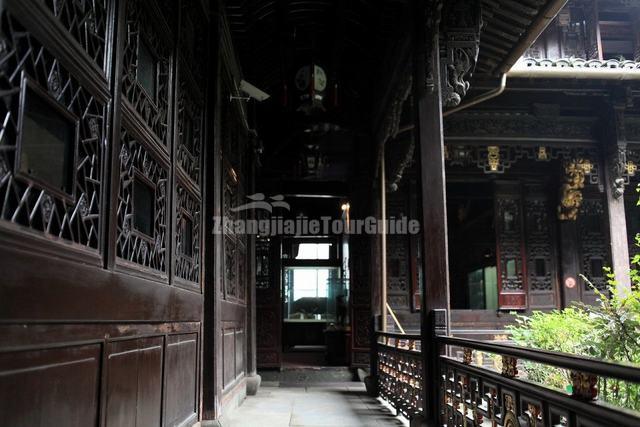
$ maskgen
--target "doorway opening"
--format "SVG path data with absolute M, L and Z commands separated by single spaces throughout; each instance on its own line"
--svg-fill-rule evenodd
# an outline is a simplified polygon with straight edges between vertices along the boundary
M 337 238 L 292 238 L 283 240 L 282 263 L 282 323 L 283 367 L 346 365 L 348 313 L 348 284 L 341 262 L 342 250 Z

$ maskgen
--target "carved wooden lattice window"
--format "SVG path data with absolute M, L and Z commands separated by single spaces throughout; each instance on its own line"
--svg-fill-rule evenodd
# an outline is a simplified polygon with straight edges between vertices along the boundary
M 225 273 L 224 280 L 224 295 L 226 299 L 236 299 L 240 296 L 238 287 L 239 285 L 238 268 L 239 254 L 242 249 L 238 240 L 240 236 L 235 234 L 235 230 L 228 228 L 224 230 L 224 269 Z M 229 164 L 225 162 L 225 168 L 223 184 L 223 211 L 226 218 L 233 220 L 239 218 L 239 213 L 232 210 L 237 206 L 239 187 L 238 176 L 236 171 Z
M 178 115 L 177 120 L 178 134 L 176 156 L 178 165 L 198 188 L 200 185 L 200 172 L 201 150 L 203 139 L 203 103 L 201 98 L 198 94 L 199 89 L 187 74 L 186 70 L 183 66 L 180 71 L 182 76 L 178 91 Z
M 0 109 L 2 117 L 0 147 L 0 192 L 2 198 L 1 218 L 6 223 L 12 223 L 28 228 L 34 233 L 62 239 L 88 248 L 95 252 L 100 248 L 102 170 L 103 166 L 104 122 L 107 100 L 86 88 L 60 63 L 58 59 L 6 11 L 0 41 L 0 61 L 3 65 L 0 71 L 0 80 L 4 93 Z
M 106 0 L 45 0 L 44 3 L 54 15 L 64 28 L 68 30 L 70 34 L 83 48 L 100 69 L 104 68 L 105 63 L 107 32 L 107 26 L 108 12 L 106 4 Z
M 256 290 L 268 290 L 271 284 L 271 253 L 270 248 L 271 244 L 269 238 L 257 238 L 256 241 L 255 253 L 256 259 Z
M 201 233 L 200 229 L 201 211 L 201 200 L 184 187 L 177 183 L 176 192 L 176 232 L 175 277 L 191 283 L 199 283 L 200 267 L 200 249 Z
M 158 141 L 165 146 L 169 146 L 169 110 L 170 74 L 172 45 L 171 32 L 158 9 L 156 3 L 152 1 L 128 0 L 126 8 L 126 33 L 123 58 L 122 90 L 125 98 L 153 132 Z
M 526 280 L 526 267 L 523 244 L 524 238 L 522 223 L 522 200 L 519 186 L 515 184 L 504 184 L 496 187 L 496 227 L 499 297 L 499 308 L 504 309 L 525 309 L 527 305 Z
M 202 54 L 206 45 L 205 40 L 206 30 L 204 18 L 205 14 L 199 2 L 181 2 L 180 29 L 178 41 L 177 80 L 175 99 L 174 160 L 175 209 L 174 220 L 174 276 L 177 283 L 182 283 L 191 288 L 198 287 L 200 279 L 201 211 L 202 207 L 201 194 L 201 156 L 204 137 L 204 100 L 202 95 L 205 87 L 202 70 L 206 55 L 197 57 L 192 53 L 196 48 L 190 44 L 195 43 Z M 193 23 L 192 16 L 199 17 L 197 27 Z
M 585 275 L 598 290 L 605 290 L 607 285 L 605 275 L 602 270 L 605 266 L 610 265 L 609 258 L 608 243 L 605 218 L 605 203 L 602 196 L 598 198 L 585 198 L 580 209 L 577 220 L 579 248 L 580 247 L 581 273 Z M 586 282 L 582 281 L 584 286 L 583 291 L 588 292 L 593 291 Z
M 409 239 L 406 235 L 398 234 L 392 234 L 387 237 L 387 288 L 389 304 L 395 310 L 401 310 L 408 311 L 410 307 L 409 285 L 410 281 Z M 388 218 L 399 218 L 408 213 L 408 200 L 409 194 L 407 186 L 401 184 L 400 188 L 395 192 L 387 194 L 387 214 Z
M 554 245 L 553 221 L 554 217 L 550 212 L 551 207 L 548 198 L 543 189 L 536 186 L 528 186 L 524 204 L 527 265 L 527 284 L 530 299 L 529 303 L 531 307 L 550 308 L 556 306 L 555 291 L 557 287 Z
M 117 238 L 116 251 L 119 258 L 162 273 L 166 272 L 167 195 L 168 165 L 157 157 L 127 129 L 123 128 L 121 132 L 121 147 L 119 155 L 120 165 L 120 179 L 118 195 L 117 222 Z M 135 206 L 141 202 L 143 206 Z

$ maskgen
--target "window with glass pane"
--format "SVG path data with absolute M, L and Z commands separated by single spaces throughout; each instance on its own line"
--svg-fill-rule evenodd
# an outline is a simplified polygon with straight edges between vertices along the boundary
M 153 236 L 154 212 L 154 191 L 152 187 L 139 179 L 135 179 L 133 196 L 134 202 L 134 228 L 138 231 L 143 233 L 149 236 Z
M 295 259 L 306 260 L 326 260 L 330 259 L 330 252 L 332 245 L 331 243 L 299 243 L 298 246 L 298 250 Z
M 149 48 L 141 39 L 138 44 L 137 80 L 151 98 L 155 100 L 157 69 L 157 61 Z
M 44 96 L 33 90 L 28 88 L 26 92 L 21 135 L 19 165 L 20 171 L 51 186 L 55 189 L 70 194 L 73 190 L 73 173 L 74 151 L 76 135 L 76 121 L 56 107 L 53 100 L 49 101 L 43 98 Z
M 336 267 L 286 267 L 285 272 L 285 310 L 288 319 L 307 320 L 331 320 L 335 319 L 336 300 L 341 297 L 346 298 L 346 290 L 340 277 L 340 269 Z

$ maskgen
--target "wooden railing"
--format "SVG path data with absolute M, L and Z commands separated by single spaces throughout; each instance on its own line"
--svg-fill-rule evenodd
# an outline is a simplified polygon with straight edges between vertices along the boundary
M 431 420 L 433 424 L 451 426 L 507 426 L 511 427 L 540 426 L 592 427 L 599 426 L 640 426 L 640 413 L 598 401 L 598 382 L 604 379 L 617 380 L 640 385 L 640 368 L 597 360 L 592 358 L 489 342 L 443 336 L 434 336 L 432 344 L 439 348 L 436 364 L 438 377 L 423 382 L 423 359 L 420 336 L 384 333 L 377 333 L 377 368 L 379 394 L 408 419 L 419 417 Z M 571 392 L 558 390 L 527 380 L 525 372 L 519 372 L 522 363 L 529 361 L 565 370 L 571 380 Z M 475 356 L 488 353 L 501 364 L 501 371 L 490 368 Z M 437 413 L 425 414 L 423 402 L 437 394 L 438 398 Z M 461 357 L 449 356 L 455 350 Z
M 411 335 L 392 333 L 378 333 L 376 338 L 377 352 L 378 391 L 380 396 L 390 403 L 398 412 L 410 419 L 422 413 L 423 404 L 422 379 L 422 368 L 420 340 L 420 335 Z

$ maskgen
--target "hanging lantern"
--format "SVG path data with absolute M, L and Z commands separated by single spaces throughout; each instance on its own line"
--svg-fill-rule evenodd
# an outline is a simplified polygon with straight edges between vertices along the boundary
M 325 92 L 327 88 L 327 77 L 325 71 L 319 66 L 314 64 L 302 66 L 297 72 L 295 76 L 295 85 L 299 95 L 299 99 L 301 103 L 297 110 L 303 112 L 309 116 L 317 112 L 322 112 L 326 111 L 323 102 L 325 98 Z
M 315 144 L 305 144 L 301 154 L 301 158 L 302 172 L 303 176 L 307 177 L 314 176 L 318 176 L 321 172 L 323 168 L 324 164 L 324 160 L 319 145 Z

